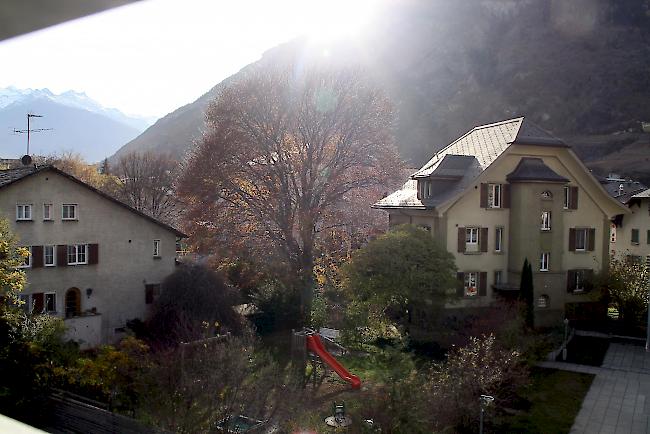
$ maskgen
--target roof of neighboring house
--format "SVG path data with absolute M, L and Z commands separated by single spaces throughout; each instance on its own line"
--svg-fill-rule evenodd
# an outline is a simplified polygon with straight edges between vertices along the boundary
M 0 170 L 0 189 L 38 173 L 49 171 L 54 172 L 65 177 L 90 190 L 106 199 L 111 201 L 144 218 L 172 232 L 179 237 L 186 237 L 188 236 L 173 227 L 154 218 L 107 194 L 99 190 L 71 175 L 51 165 L 44 165 L 42 166 L 32 165 L 6 170 Z
M 464 135 L 436 153 L 425 165 L 411 176 L 413 180 L 432 177 L 454 177 L 460 179 L 457 183 L 435 197 L 424 201 L 417 198 L 417 182 L 407 182 L 402 188 L 372 206 L 378 208 L 390 208 L 413 207 L 425 209 L 443 202 L 463 190 L 483 171 L 489 166 L 512 144 L 531 144 L 544 146 L 569 147 L 565 143 L 523 117 L 475 127 Z
M 642 194 L 646 191 L 647 187 L 640 182 L 629 179 L 625 180 L 621 179 L 611 179 L 600 177 L 599 180 L 604 189 L 614 198 L 626 205 L 632 198 L 636 198 L 637 195 Z
M 565 183 L 570 181 L 568 179 L 558 174 L 546 165 L 541 158 L 529 157 L 522 157 L 516 168 L 505 177 L 508 182 L 515 182 L 536 181 Z
M 650 198 L 650 189 L 647 189 L 645 190 L 633 195 L 632 198 Z

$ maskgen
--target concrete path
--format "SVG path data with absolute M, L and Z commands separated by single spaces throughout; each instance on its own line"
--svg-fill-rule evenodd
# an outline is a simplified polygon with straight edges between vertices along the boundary
M 595 374 L 596 376 L 584 400 L 571 430 L 571 434 L 633 434 L 650 433 L 650 353 L 646 353 L 643 346 L 630 344 L 611 343 L 601 367 L 595 367 L 555 362 L 541 362 L 539 366 L 585 373 Z

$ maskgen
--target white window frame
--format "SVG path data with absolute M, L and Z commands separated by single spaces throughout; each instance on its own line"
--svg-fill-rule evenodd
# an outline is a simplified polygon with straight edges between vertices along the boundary
M 499 226 L 495 228 L 495 252 L 499 252 L 499 253 L 503 251 L 503 236 L 504 228 Z
M 488 184 L 487 199 L 487 207 L 495 209 L 502 208 L 502 184 Z
M 541 224 L 540 229 L 543 231 L 550 231 L 551 229 L 551 211 L 542 211 L 541 214 Z
M 56 293 L 54 292 L 44 292 L 44 312 L 47 313 L 56 313 L 57 311 L 57 306 Z M 48 309 L 48 296 L 52 296 L 53 302 L 53 310 Z
M 160 255 L 160 250 L 161 240 L 157 239 L 154 239 L 153 242 L 153 256 L 154 258 L 158 258 L 162 255 Z
M 569 209 L 570 201 L 570 187 L 566 186 L 564 188 L 563 208 L 564 209 L 566 210 Z
M 478 297 L 478 278 L 479 280 L 478 272 L 464 272 L 464 297 Z
M 539 271 L 541 272 L 545 272 L 549 271 L 550 257 L 550 252 L 542 252 L 540 256 L 540 266 Z
M 32 221 L 33 219 L 33 208 L 32 204 L 17 204 L 16 207 L 16 221 Z M 29 215 L 27 218 L 25 210 L 29 210 Z
M 479 245 L 479 227 L 465 227 L 465 252 L 477 252 Z
M 20 247 L 28 249 L 29 253 L 29 256 L 25 259 L 27 259 L 27 263 L 20 263 L 22 264 L 17 267 L 20 268 L 31 268 L 32 266 L 32 247 L 30 246 L 22 246 Z
M 52 219 L 52 211 L 53 205 L 48 203 L 48 204 L 43 203 L 43 220 L 46 221 L 51 221 Z M 46 209 L 47 211 L 47 216 L 46 213 Z
M 68 203 L 64 204 L 62 204 L 62 210 L 61 217 L 63 221 L 75 221 L 79 219 L 78 210 L 78 204 Z M 71 207 L 74 211 L 74 217 L 65 217 L 65 211 L 66 207 Z
M 588 229 L 586 228 L 576 228 L 575 231 L 575 251 L 578 251 L 582 252 L 587 250 L 588 242 L 587 238 L 588 236 Z M 585 233 L 583 239 L 584 243 L 582 248 L 580 248 L 578 243 L 579 237 L 579 232 Z
M 56 266 L 56 255 L 55 246 L 53 245 L 44 245 L 43 248 L 43 265 L 46 267 L 52 267 Z M 51 248 L 52 252 L 52 262 L 48 264 L 47 257 L 47 248 Z
M 88 264 L 88 244 L 72 244 L 67 246 L 67 250 L 66 254 L 68 265 L 83 265 Z M 83 261 L 79 261 L 80 251 L 79 247 L 83 246 L 83 257 L 84 257 Z M 74 258 L 74 262 L 71 262 L 70 259 L 72 257 Z M 75 252 L 71 254 L 71 249 Z

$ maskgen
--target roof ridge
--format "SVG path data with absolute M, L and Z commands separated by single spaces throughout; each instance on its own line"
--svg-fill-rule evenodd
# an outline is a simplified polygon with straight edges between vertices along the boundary
M 480 125 L 474 127 L 470 132 L 476 130 L 502 125 L 508 123 L 518 121 L 522 121 L 525 117 L 523 116 L 519 116 L 521 117 L 513 118 L 501 121 L 488 124 Z

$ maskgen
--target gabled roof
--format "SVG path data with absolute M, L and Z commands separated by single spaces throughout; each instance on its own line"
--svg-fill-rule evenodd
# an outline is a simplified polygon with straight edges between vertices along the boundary
M 647 189 L 643 191 L 636 194 L 631 197 L 637 199 L 646 198 L 650 198 L 650 189 Z
M 550 182 L 567 183 L 569 180 L 555 172 L 545 164 L 541 158 L 531 157 L 522 157 L 515 169 L 505 177 L 508 182 L 520 182 L 535 181 Z
M 65 177 L 78 184 L 90 190 L 108 200 L 119 205 L 136 214 L 172 232 L 179 237 L 185 238 L 187 235 L 172 227 L 146 214 L 115 198 L 95 188 L 73 176 L 53 166 L 49 165 L 38 166 L 35 165 L 5 170 L 0 170 L 0 189 L 4 188 L 38 173 L 50 171 Z

